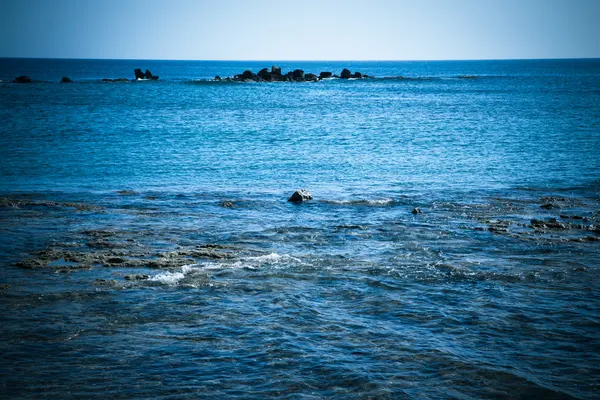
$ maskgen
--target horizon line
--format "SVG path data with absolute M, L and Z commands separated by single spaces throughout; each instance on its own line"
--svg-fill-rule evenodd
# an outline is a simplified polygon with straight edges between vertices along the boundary
M 79 60 L 102 61 L 188 61 L 211 62 L 441 62 L 464 61 L 532 61 L 555 60 L 598 60 L 600 57 L 565 57 L 543 58 L 480 58 L 458 59 L 353 59 L 278 59 L 188 59 L 136 58 L 94 58 L 72 57 L 14 57 L 0 56 L 0 59 L 48 60 Z

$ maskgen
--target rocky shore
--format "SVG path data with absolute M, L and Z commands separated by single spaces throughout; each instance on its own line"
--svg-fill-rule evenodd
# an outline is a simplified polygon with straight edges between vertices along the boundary
M 222 78 L 218 75 L 213 79 L 216 81 L 258 82 L 315 82 L 320 80 L 333 78 L 344 79 L 366 79 L 375 77 L 357 72 L 352 73 L 349 69 L 344 68 L 338 76 L 328 71 L 321 72 L 317 75 L 313 73 L 305 73 L 305 71 L 298 69 L 283 74 L 281 68 L 277 66 L 272 66 L 270 70 L 267 68 L 263 68 L 257 73 L 247 70 L 232 77 Z

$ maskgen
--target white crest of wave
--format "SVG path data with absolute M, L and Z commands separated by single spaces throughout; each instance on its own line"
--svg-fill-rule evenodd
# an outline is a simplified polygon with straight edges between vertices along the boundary
M 196 270 L 201 270 L 197 266 L 197 264 L 189 264 L 181 267 L 181 272 L 166 272 L 158 274 L 150 278 L 150 281 L 158 282 L 169 285 L 176 285 L 180 281 L 185 278 L 186 275 Z

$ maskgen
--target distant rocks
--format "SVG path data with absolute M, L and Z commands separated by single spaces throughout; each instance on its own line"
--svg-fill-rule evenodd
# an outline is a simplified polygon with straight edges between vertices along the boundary
M 63 76 L 60 82 L 63 83 L 72 83 L 73 81 L 69 77 Z
M 17 76 L 13 81 L 13 83 L 32 83 L 32 79 L 28 76 Z
M 299 203 L 301 203 L 313 199 L 312 195 L 308 190 L 304 189 L 300 189 L 298 190 L 297 190 L 292 194 L 288 200 L 288 202 Z
M 154 76 L 151 72 L 150 70 L 146 69 L 145 73 L 144 71 L 143 73 L 141 69 L 134 69 L 135 79 L 138 80 L 158 80 L 159 78 L 158 76 Z
M 352 73 L 347 68 L 342 71 L 341 76 L 333 75 L 333 73 L 328 71 L 321 72 L 319 75 L 312 73 L 305 73 L 305 70 L 297 69 L 283 74 L 281 68 L 277 66 L 272 66 L 270 70 L 267 68 L 263 68 L 257 73 L 247 70 L 230 78 L 221 78 L 220 76 L 216 76 L 214 80 L 219 81 L 257 82 L 316 82 L 325 79 L 334 78 L 353 79 L 373 78 L 367 75 L 358 72 Z

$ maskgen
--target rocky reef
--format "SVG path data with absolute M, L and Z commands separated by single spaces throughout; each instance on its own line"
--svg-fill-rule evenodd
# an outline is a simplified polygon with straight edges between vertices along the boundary
M 281 68 L 277 66 L 272 66 L 270 70 L 267 68 L 263 68 L 257 73 L 247 70 L 240 74 L 222 79 L 220 76 L 215 76 L 214 81 L 220 81 L 257 82 L 315 82 L 324 79 L 334 78 L 347 79 L 365 79 L 374 77 L 358 72 L 353 73 L 345 67 L 339 75 L 335 75 L 331 72 L 327 71 L 320 72 L 319 75 L 312 73 L 305 73 L 305 71 L 298 69 L 283 74 Z

